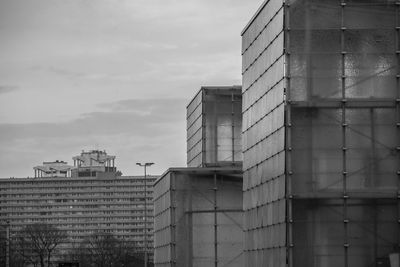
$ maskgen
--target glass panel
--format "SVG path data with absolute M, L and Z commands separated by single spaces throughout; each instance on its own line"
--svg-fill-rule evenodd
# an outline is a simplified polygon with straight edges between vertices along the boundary
M 206 89 L 206 95 L 204 103 L 205 129 L 205 142 L 206 164 L 216 164 L 220 162 L 229 162 L 241 160 L 241 132 L 237 133 L 242 128 L 241 101 L 241 92 L 239 89 L 235 90 L 229 89 Z M 236 131 L 237 135 L 234 135 Z
M 217 161 L 232 161 L 233 159 L 233 134 L 232 115 L 230 114 L 219 114 L 218 118 L 217 119 Z
M 398 159 L 394 149 L 398 141 L 395 129 L 395 109 L 389 109 L 369 108 L 371 109 L 351 109 L 347 111 L 346 118 L 348 122 L 347 137 L 348 146 L 347 161 L 348 172 L 347 185 L 347 189 L 358 191 L 362 189 L 364 193 L 378 192 L 383 193 L 383 189 L 394 192 L 397 187 L 396 169 L 398 165 Z
M 345 51 L 355 53 L 394 53 L 395 49 L 395 40 L 396 32 L 394 28 L 392 29 L 351 29 L 344 31 L 345 43 Z
M 351 200 L 348 207 L 349 225 L 348 229 L 349 237 L 349 266 L 361 267 L 368 266 L 391 266 L 389 263 L 389 256 L 391 253 L 398 252 L 398 235 L 399 233 L 397 219 L 397 204 L 395 200 Z
M 291 83 L 290 96 L 291 100 L 300 101 L 312 100 L 317 101 L 321 98 L 337 98 L 341 96 L 341 54 L 294 54 L 290 56 Z
M 218 247 L 217 245 L 218 261 L 218 265 L 224 266 L 241 267 L 243 266 L 243 256 L 242 258 L 243 251 L 243 247 L 242 212 L 220 212 L 217 216 L 217 220 L 218 224 L 217 231 Z
M 290 10 L 289 8 L 290 23 L 289 27 L 292 29 L 340 29 L 341 25 L 341 11 L 340 0 L 290 0 Z
M 202 135 L 203 137 L 202 124 L 202 120 L 203 122 L 202 116 L 196 116 L 198 117 L 194 120 L 189 120 L 193 122 L 189 126 L 188 124 L 187 135 L 187 163 L 189 167 L 197 167 L 201 165 L 201 161 L 202 157 L 201 153 L 203 148 Z M 201 112 L 201 106 L 200 106 L 195 110 L 200 110 Z M 194 115 L 195 111 L 192 115 Z
M 380 97 L 384 98 L 395 97 L 397 92 L 396 85 L 396 74 L 397 62 L 395 54 L 382 54 L 362 53 L 360 54 L 350 54 L 346 55 L 345 66 L 345 76 L 346 74 L 345 85 L 346 97 L 351 98 L 363 98 Z M 363 47 L 358 50 L 363 53 Z
M 344 266 L 344 250 L 343 246 L 344 242 L 343 205 L 343 200 L 322 200 L 318 199 L 308 200 L 299 200 L 297 199 L 293 201 L 293 241 L 294 245 L 293 252 L 293 266 L 306 267 L 337 267 Z
M 212 266 L 214 262 L 214 213 L 202 213 L 196 214 L 196 213 L 192 215 L 193 217 L 192 231 L 193 241 L 192 247 L 193 251 L 193 266 Z
M 396 49 L 396 44 L 395 39 L 396 33 L 395 29 L 396 25 L 396 10 L 395 1 L 361 0 L 353 0 L 348 2 L 344 9 L 344 20 L 346 29 L 344 42 L 346 54 L 345 59 L 345 85 L 346 97 L 351 98 L 371 98 L 375 97 L 386 98 L 393 98 L 397 96 L 396 81 L 396 77 L 398 64 L 395 53 Z
M 331 30 L 327 29 L 321 30 L 290 30 L 290 49 L 291 53 L 341 53 L 341 31 L 338 29 Z
M 335 109 L 297 108 L 292 108 L 292 169 L 293 173 L 291 181 L 294 194 L 298 195 L 313 193 L 334 193 L 339 194 L 342 189 L 342 145 L 341 109 Z
M 341 74 L 342 70 L 341 47 L 341 34 L 340 30 L 311 30 L 294 30 L 290 31 L 290 61 L 291 91 L 290 96 L 292 100 L 304 100 L 324 98 L 338 98 L 341 94 Z
M 188 129 L 193 123 L 193 122 L 201 116 L 202 108 L 201 104 L 200 104 L 193 110 L 189 110 L 189 106 L 188 109 L 189 116 L 187 118 L 187 123 Z M 201 94 L 200 95 L 201 97 Z
M 377 1 L 378 0 L 368 1 L 364 0 L 362 1 L 358 0 L 348 1 L 348 2 L 345 8 L 345 27 L 353 29 L 361 29 L 384 28 L 390 28 L 394 29 L 396 25 L 395 15 L 396 13 L 395 1 L 389 0 L 390 1 L 385 0 Z

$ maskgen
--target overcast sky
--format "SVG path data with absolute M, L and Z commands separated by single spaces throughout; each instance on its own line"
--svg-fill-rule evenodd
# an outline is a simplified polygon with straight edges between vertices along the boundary
M 240 33 L 262 1 L 258 0 L 61 0 L 0 0 L 0 177 L 24 177 L 33 175 L 33 166 L 40 165 L 44 161 L 64 160 L 71 164 L 73 156 L 80 154 L 81 150 L 100 149 L 117 156 L 116 165 L 126 175 L 142 174 L 142 170 L 134 164 L 139 161 L 151 161 L 157 163 L 149 169 L 151 174 L 161 174 L 169 167 L 186 166 L 186 131 L 185 112 L 186 105 L 202 85 L 241 85 Z

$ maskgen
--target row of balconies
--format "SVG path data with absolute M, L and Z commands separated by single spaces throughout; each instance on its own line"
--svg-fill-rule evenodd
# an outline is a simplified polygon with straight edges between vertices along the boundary
M 7 207 L 18 206 L 22 205 L 26 207 L 28 205 L 31 207 L 40 207 L 43 209 L 44 206 L 52 207 L 75 206 L 86 206 L 85 203 L 73 202 L 67 202 L 63 203 L 61 202 L 57 204 L 53 202 L 48 202 L 48 200 L 42 200 L 44 199 L 36 201 L 35 202 L 37 203 L 32 203 L 32 201 L 26 200 L 19 200 L 3 201 L 5 200 L 0 201 L 0 207 Z M 136 199 L 125 203 L 117 202 L 117 203 L 110 201 L 106 201 L 87 204 L 87 205 L 91 206 L 96 205 L 116 206 L 115 205 L 127 206 L 131 207 L 132 205 L 145 204 L 145 200 L 141 197 L 140 200 Z M 148 206 L 152 206 L 152 198 L 148 198 L 147 203 Z
M 27 184 L 34 185 L 39 183 L 43 183 L 47 184 L 52 183 L 56 184 L 65 183 L 74 183 L 78 182 L 87 183 L 116 183 L 124 181 L 128 183 L 135 183 L 144 182 L 144 177 L 140 176 L 119 176 L 115 177 L 102 177 L 101 179 L 89 177 L 71 177 L 63 178 L 65 177 L 53 178 L 41 178 L 37 177 L 37 178 L 32 177 L 15 179 L 3 178 L 0 179 L 0 184 Z M 149 182 L 153 182 L 158 178 L 154 176 L 147 176 L 146 181 Z
M 80 187 L 86 187 L 84 188 L 91 187 L 114 187 L 112 188 L 119 187 L 123 188 L 126 187 L 144 187 L 144 181 L 143 183 L 139 183 L 131 184 L 133 183 L 120 184 L 114 185 L 116 184 L 106 183 L 101 180 L 99 180 L 95 183 L 50 183 L 52 182 L 38 183 L 36 181 L 35 185 L 26 185 L 18 183 L 19 184 L 15 184 L 9 185 L 11 184 L 0 183 L 2 190 L 24 189 L 31 190 L 46 188 L 57 188 Z M 149 188 L 153 185 L 154 181 L 146 181 L 147 187 Z
M 46 190 L 53 189 L 54 191 L 63 190 L 81 189 L 85 190 L 85 192 L 89 190 L 93 190 L 99 188 L 105 188 L 114 190 L 118 191 L 119 190 L 123 192 L 128 190 L 129 188 L 132 192 L 134 188 L 137 191 L 144 191 L 144 186 L 142 185 L 120 185 L 116 186 L 112 185 L 90 185 L 92 186 L 84 185 L 76 185 L 72 186 L 68 185 L 63 186 L 47 185 L 40 186 L 34 187 L 7 187 L 3 185 L 0 184 L 0 186 L 4 186 L 0 188 L 0 193 L 7 192 L 21 191 L 24 192 L 40 192 Z M 147 191 L 151 191 L 154 189 L 153 188 L 152 184 L 148 184 L 147 187 Z
M 44 216 L 51 213 L 51 216 L 69 216 L 79 218 L 90 217 L 88 218 L 95 217 L 105 217 L 103 216 L 112 217 L 123 217 L 130 216 L 128 217 L 136 216 L 140 216 L 144 215 L 144 209 L 125 211 L 127 210 L 121 210 L 118 212 L 113 211 L 115 210 L 104 209 L 98 210 L 93 211 L 89 210 L 80 211 L 66 210 L 50 210 L 46 211 L 40 210 L 20 212 L 12 211 L 0 211 L 0 216 L 3 217 L 9 216 L 8 217 L 28 216 L 32 217 L 33 216 Z M 154 210 L 148 208 L 146 211 L 147 216 L 152 215 Z
M 145 229 L 144 224 L 135 224 L 124 226 L 114 227 L 116 226 L 97 226 L 87 227 L 77 228 L 73 228 L 66 226 L 62 226 L 65 224 L 60 224 L 54 223 L 53 225 L 59 228 L 64 231 L 74 231 L 75 234 L 89 231 L 91 232 L 104 230 L 127 231 L 134 233 L 138 233 L 139 235 L 143 235 L 144 227 Z M 13 227 L 11 227 L 12 232 L 13 231 L 17 231 L 26 225 L 26 223 L 24 224 L 13 224 Z M 153 228 L 152 229 L 152 224 L 148 223 L 146 228 L 149 232 L 148 235 L 152 234 Z
M 111 231 L 109 232 L 107 231 L 111 229 L 101 229 L 106 231 L 107 233 L 111 233 L 116 236 L 121 237 L 129 238 L 131 240 L 140 241 L 144 240 L 144 236 L 145 236 L 143 233 L 139 234 L 133 234 L 128 232 L 124 233 L 119 233 L 115 231 Z M 78 234 L 79 233 L 72 233 L 68 234 L 68 238 L 80 239 L 82 240 L 92 235 L 95 230 L 96 232 L 96 228 L 92 231 L 85 231 Z M 151 233 L 147 233 L 147 238 L 150 243 L 153 242 L 153 237 Z M 17 232 L 11 232 L 10 234 L 12 239 L 17 236 Z
M 76 194 L 83 193 L 87 194 L 88 193 L 117 192 L 115 193 L 128 193 L 143 192 L 145 191 L 143 187 L 138 188 L 125 186 L 127 187 L 116 188 L 111 186 L 80 187 L 76 186 L 77 187 L 46 187 L 30 189 L 30 188 L 23 189 L 19 188 L 4 188 L 0 189 L 0 195 L 4 195 L 27 194 L 55 194 L 56 196 Z M 148 187 L 146 192 L 153 192 L 153 187 Z M 68 193 L 60 193 L 59 191 L 65 192 L 68 191 Z
M 96 214 L 100 214 L 119 215 L 117 214 L 123 215 L 130 214 L 128 215 L 141 214 L 141 211 L 147 211 L 147 213 L 154 213 L 152 208 L 143 209 L 145 208 L 131 209 L 120 209 L 118 213 L 116 210 L 111 207 L 106 208 L 88 209 L 75 209 L 71 208 L 63 209 L 34 209 L 26 210 L 28 209 L 15 210 L 11 208 L 5 209 L 0 210 L 0 214 L 3 216 L 7 214 L 9 215 L 22 214 L 39 214 L 50 213 L 57 214 L 55 213 L 70 215 L 74 213 L 80 213 L 80 215 L 88 214 L 92 215 Z
M 53 199 L 34 199 L 36 200 L 28 199 L 22 199 L 17 200 L 13 199 L 9 200 L 0 200 L 0 207 L 5 207 L 18 204 L 22 204 L 32 206 L 37 206 L 38 204 L 42 207 L 46 207 L 51 208 L 49 207 L 66 206 L 75 206 L 77 205 L 91 207 L 89 206 L 110 205 L 114 205 L 119 204 L 123 206 L 134 206 L 138 204 L 145 203 L 144 198 L 132 198 L 131 200 L 113 199 L 112 198 L 98 199 L 94 198 L 94 199 L 83 199 L 84 201 L 71 200 L 67 201 L 56 201 Z M 151 197 L 147 197 L 147 204 L 150 205 L 153 203 Z M 91 202 L 90 200 L 95 200 Z
M 80 215 L 72 214 L 61 214 L 53 213 L 50 215 L 16 215 L 2 214 L 1 217 L 6 218 L 12 219 L 19 220 L 27 219 L 25 220 L 34 219 L 36 220 L 41 219 L 51 221 L 67 221 L 64 219 L 68 219 L 70 221 L 80 221 L 84 220 L 92 222 L 98 220 L 105 221 L 126 220 L 128 220 L 123 218 L 135 219 L 139 220 L 139 218 L 145 218 L 141 215 L 129 216 L 117 216 L 113 214 L 110 214 L 106 216 L 103 214 L 84 214 Z M 151 215 L 145 216 L 149 219 L 153 219 L 153 215 L 151 213 L 147 213 Z
M 76 202 L 80 200 L 88 202 L 99 201 L 111 201 L 115 200 L 134 201 L 138 199 L 144 199 L 144 194 L 143 193 L 131 195 L 133 194 L 122 195 L 110 193 L 107 193 L 103 195 L 88 195 L 90 194 L 79 196 L 62 196 L 56 197 L 52 196 L 28 195 L 16 195 L 12 196 L 6 195 L 0 195 L 0 202 L 22 200 L 36 201 L 36 202 L 41 200 L 57 202 L 57 203 L 64 202 Z M 152 194 L 146 194 L 147 199 L 152 199 Z
M 88 219 L 94 218 L 99 219 L 101 218 L 100 222 L 109 221 L 121 220 L 123 218 L 130 218 L 130 220 L 142 221 L 144 220 L 144 216 L 117 216 L 113 214 L 110 214 L 110 215 L 106 217 L 103 215 L 99 215 L 87 214 L 84 216 L 77 216 L 74 214 L 63 214 L 63 215 L 55 213 L 50 214 L 52 215 L 24 215 L 17 215 L 19 216 L 14 215 L 4 216 L 2 215 L 3 218 L 7 217 L 9 219 L 16 219 L 20 220 L 25 219 L 43 219 L 41 220 L 49 219 L 49 221 L 55 221 L 66 218 L 69 219 L 77 219 L 90 218 Z M 153 217 L 151 213 L 150 215 L 145 216 L 149 219 L 147 220 L 152 220 Z

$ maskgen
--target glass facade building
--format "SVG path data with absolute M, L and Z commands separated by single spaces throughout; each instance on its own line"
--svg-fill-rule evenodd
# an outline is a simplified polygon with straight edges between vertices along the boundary
M 187 168 L 170 168 L 154 183 L 154 262 L 156 267 L 199 267 L 220 266 L 243 267 L 243 214 L 241 132 L 242 121 L 241 110 L 242 99 L 240 86 L 219 86 L 217 87 L 202 87 L 187 107 Z
M 398 258 L 400 239 L 399 225 L 400 213 L 400 88 L 400 6 L 398 2 L 390 0 L 266 0 L 242 32 L 243 78 L 243 139 L 245 259 L 245 266 L 300 266 L 313 267 L 350 266 L 354 267 L 375 266 L 393 266 Z
M 189 267 L 193 266 L 202 267 L 219 266 L 242 267 L 243 263 L 242 192 L 242 171 L 240 167 L 216 168 L 206 167 L 202 168 L 171 168 L 154 183 L 154 241 L 155 247 L 154 262 L 156 267 Z
M 241 140 L 242 118 L 241 107 L 242 99 L 240 86 L 225 86 L 209 87 L 202 87 L 187 107 L 187 165 L 190 167 L 197 167 L 229 165 L 241 165 L 242 158 L 241 147 Z

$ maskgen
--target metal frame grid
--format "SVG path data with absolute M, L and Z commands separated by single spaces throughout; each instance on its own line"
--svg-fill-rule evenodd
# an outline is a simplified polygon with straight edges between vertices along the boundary
M 243 81 L 243 146 L 244 160 L 243 164 L 244 176 L 243 190 L 244 194 L 244 231 L 245 239 L 244 244 L 245 266 L 272 266 L 277 267 L 286 265 L 286 254 L 285 185 L 285 156 L 284 137 L 285 133 L 284 120 L 284 37 L 283 17 L 284 13 L 283 1 L 265 1 L 262 6 L 242 33 L 242 47 L 243 65 L 242 69 Z
M 371 224 L 375 225 L 372 231 L 374 248 L 375 259 L 374 266 L 381 266 L 383 260 L 378 253 L 380 242 L 390 242 L 378 233 L 377 225 L 389 223 L 386 221 L 379 221 L 378 213 L 385 209 L 390 209 L 392 203 L 390 199 L 397 202 L 397 218 L 388 219 L 393 225 L 395 221 L 400 222 L 400 169 L 399 165 L 400 119 L 400 81 L 400 70 L 399 33 L 400 29 L 399 20 L 399 10 L 400 2 L 391 2 L 392 6 L 396 9 L 396 24 L 395 35 L 396 51 L 391 52 L 396 54 L 396 80 L 397 96 L 393 98 L 368 99 L 368 98 L 355 99 L 347 95 L 348 84 L 346 84 L 349 77 L 346 71 L 346 59 L 350 56 L 346 48 L 346 35 L 348 30 L 345 18 L 346 7 L 354 3 L 354 1 L 340 0 L 336 3 L 340 9 L 340 46 L 341 68 L 340 82 L 341 86 L 341 99 L 319 99 L 322 101 L 294 101 L 291 96 L 291 83 L 292 79 L 291 72 L 291 35 L 292 31 L 290 27 L 291 1 L 286 1 L 285 8 L 285 40 L 286 62 L 286 134 L 286 167 L 287 181 L 286 185 L 287 217 L 288 226 L 287 235 L 288 266 L 303 266 L 299 259 L 294 259 L 294 250 L 298 246 L 294 241 L 293 233 L 299 228 L 294 227 L 293 208 L 295 201 L 307 200 L 319 201 L 323 199 L 331 199 L 340 203 L 343 229 L 343 260 L 340 266 L 356 266 L 354 260 L 354 254 L 357 248 L 351 243 L 354 238 L 354 231 L 357 231 L 357 227 L 365 231 L 370 231 L 364 226 L 370 222 L 360 221 L 353 213 L 361 208 L 365 214 L 359 216 L 366 216 L 365 213 L 373 213 Z M 341 196 L 325 194 L 311 194 L 302 196 L 292 191 L 293 185 L 293 146 L 293 129 L 292 112 L 299 108 L 313 108 L 318 110 L 331 109 L 340 109 L 341 116 L 340 120 L 341 132 L 342 167 L 341 178 L 342 189 Z M 385 160 L 387 158 L 374 158 L 370 165 L 351 172 L 348 166 L 350 160 L 348 155 L 350 145 L 348 139 L 350 133 L 358 131 L 352 127 L 348 113 L 360 108 L 369 109 L 371 133 L 356 133 L 372 142 L 372 151 L 375 143 L 396 154 L 397 162 L 397 194 L 390 190 L 383 194 L 378 187 L 375 192 L 369 190 L 357 192 L 352 188 L 348 188 L 352 175 L 366 168 L 372 168 L 376 164 Z M 374 109 L 381 109 L 392 110 L 396 118 L 396 124 L 392 129 L 397 137 L 397 147 L 386 146 L 374 137 L 374 127 L 380 122 L 374 121 Z M 400 245 L 400 233 L 397 226 L 397 246 Z M 320 266 L 317 262 L 307 266 Z M 305 12 L 311 12 L 307 7 Z M 328 201 L 325 205 L 330 206 Z M 319 222 L 309 222 L 314 224 Z

